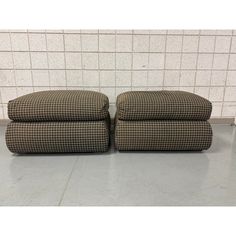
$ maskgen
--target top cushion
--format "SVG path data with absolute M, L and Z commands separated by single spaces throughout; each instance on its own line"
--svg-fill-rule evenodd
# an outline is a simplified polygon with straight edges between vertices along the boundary
M 164 119 L 173 120 L 208 120 L 210 117 L 212 109 L 212 105 L 210 101 L 209 101 L 204 98 L 192 93 L 181 91 L 134 91 L 130 92 L 126 92 L 121 94 L 117 97 L 117 118 L 121 120 L 166 120 Z
M 43 91 L 37 92 L 22 96 L 13 100 L 9 101 L 8 106 L 8 115 L 11 120 L 18 121 L 83 121 L 100 120 L 105 119 L 108 115 L 109 101 L 106 95 L 93 91 L 60 90 L 56 91 Z

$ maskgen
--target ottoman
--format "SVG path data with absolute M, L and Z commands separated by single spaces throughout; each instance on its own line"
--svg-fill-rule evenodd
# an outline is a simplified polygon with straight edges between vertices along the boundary
M 12 121 L 8 124 L 6 132 L 6 143 L 9 150 L 14 153 L 54 153 L 77 152 L 103 152 L 108 150 L 109 142 L 110 118 L 108 110 L 109 106 L 109 102 L 107 96 L 98 92 L 90 91 L 60 90 L 55 91 L 45 91 L 37 92 L 22 96 L 8 102 L 8 116 Z
M 181 91 L 133 91 L 131 92 L 126 92 L 119 95 L 116 102 L 117 110 L 115 122 L 115 145 L 118 150 L 160 150 L 167 151 L 178 150 L 182 151 L 187 150 L 194 150 L 198 151 L 207 149 L 211 146 L 212 138 L 212 131 L 211 126 L 207 121 L 210 117 L 212 109 L 212 104 L 206 99 L 192 93 Z

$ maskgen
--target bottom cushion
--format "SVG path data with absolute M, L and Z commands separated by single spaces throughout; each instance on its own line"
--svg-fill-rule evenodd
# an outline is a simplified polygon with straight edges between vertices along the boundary
M 77 152 L 102 152 L 107 151 L 109 144 L 109 121 L 102 121 L 73 122 L 12 122 L 8 124 L 6 134 L 6 142 L 7 146 L 11 152 L 16 153 L 54 153 Z
M 127 121 L 117 120 L 115 130 L 115 145 L 118 150 L 163 150 L 167 151 L 178 150 L 204 150 L 208 149 L 211 145 L 212 139 L 212 132 L 211 125 L 206 121 L 152 121 Z

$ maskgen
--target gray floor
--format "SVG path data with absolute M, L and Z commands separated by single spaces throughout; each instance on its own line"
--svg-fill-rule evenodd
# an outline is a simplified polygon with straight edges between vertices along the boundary
M 82 205 L 105 206 L 177 206 L 202 205 L 206 206 L 217 205 L 236 205 L 236 127 L 227 125 L 213 125 L 214 139 L 210 150 L 203 152 L 117 152 L 111 149 L 109 153 L 103 154 L 37 155 L 12 155 L 5 146 L 4 136 L 5 126 L 0 126 L 0 205 L 16 206 L 37 205 L 53 206 L 57 205 L 76 206 Z

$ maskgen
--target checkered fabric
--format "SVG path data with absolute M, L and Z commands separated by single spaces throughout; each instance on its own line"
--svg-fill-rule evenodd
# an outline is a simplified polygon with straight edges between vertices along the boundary
M 11 120 L 18 121 L 84 121 L 90 121 L 101 120 L 105 119 L 108 115 L 109 102 L 107 96 L 101 93 L 93 91 L 60 90 L 55 91 L 43 91 L 37 92 L 22 96 L 13 100 L 9 101 L 8 106 L 8 115 Z
M 130 151 L 133 150 L 160 150 L 164 151 L 185 150 L 204 150 L 208 149 L 211 145 L 212 139 L 212 130 L 210 124 L 206 121 L 166 121 L 168 120 L 160 121 L 127 121 L 117 120 L 115 130 L 115 145 L 118 150 Z
M 195 94 L 183 91 L 134 91 L 130 92 L 126 92 L 121 94 L 117 97 L 117 115 L 118 119 L 123 120 L 208 120 L 210 117 L 212 109 L 212 105 L 211 102 Z
M 103 152 L 108 150 L 109 142 L 109 119 L 101 121 L 90 121 L 68 122 L 16 122 L 14 121 L 8 124 L 6 134 L 6 143 L 9 150 L 14 153 L 54 153 L 77 152 Z

